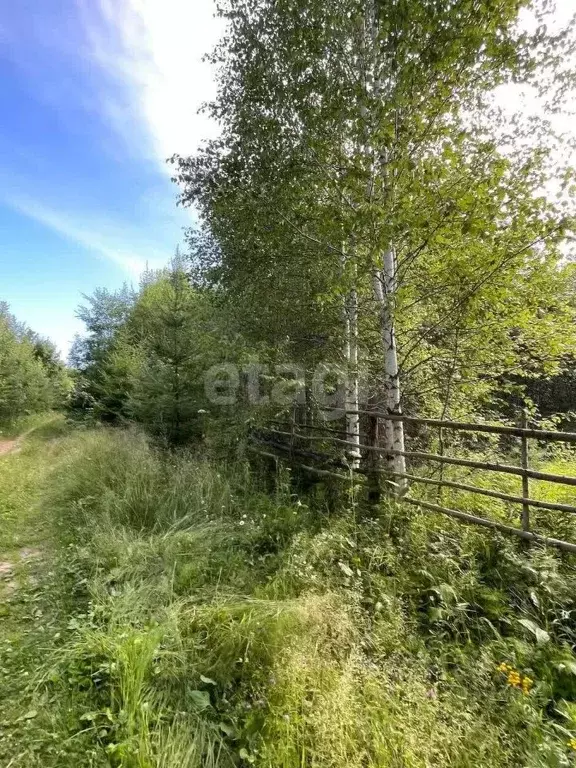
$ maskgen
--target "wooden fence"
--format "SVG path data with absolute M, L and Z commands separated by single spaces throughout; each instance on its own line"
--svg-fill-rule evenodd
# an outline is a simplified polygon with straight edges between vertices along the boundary
M 371 479 L 372 488 L 379 488 L 382 476 L 391 487 L 400 479 L 410 485 L 425 485 L 462 491 L 503 501 L 520 507 L 520 528 L 499 521 L 478 516 L 406 495 L 401 496 L 401 501 L 427 510 L 444 514 L 466 523 L 487 527 L 531 541 L 576 553 L 576 544 L 540 534 L 531 530 L 531 509 L 546 510 L 576 515 L 576 506 L 539 500 L 530 498 L 530 480 L 534 479 L 576 488 L 576 478 L 538 471 L 529 467 L 529 441 L 576 444 L 576 433 L 529 428 L 523 411 L 521 426 L 513 426 L 470 423 L 388 414 L 375 410 L 360 410 L 347 413 L 359 416 L 367 425 L 361 434 L 360 445 L 350 440 L 345 428 L 340 429 L 323 423 L 298 423 L 295 411 L 289 421 L 276 421 L 264 429 L 256 429 L 251 432 L 249 448 L 256 453 L 274 459 L 282 458 L 293 463 L 305 471 L 321 476 L 348 480 L 354 471 Z M 520 466 L 457 457 L 417 450 L 389 451 L 380 446 L 380 426 L 387 421 L 402 421 L 406 426 L 425 427 L 461 433 L 485 434 L 510 437 L 520 441 Z M 418 475 L 413 472 L 398 473 L 382 467 L 382 458 L 391 455 L 403 455 L 407 460 L 424 462 L 428 465 L 449 465 L 517 476 L 522 479 L 522 495 L 518 496 L 455 481 Z M 362 460 L 358 468 L 353 470 L 344 450 L 349 448 L 361 450 Z M 312 449 L 318 443 L 335 447 L 339 450 L 331 454 Z

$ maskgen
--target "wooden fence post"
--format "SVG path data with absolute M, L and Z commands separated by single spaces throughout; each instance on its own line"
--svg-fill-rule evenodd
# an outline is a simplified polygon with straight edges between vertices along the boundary
M 521 438 L 521 465 L 524 472 L 522 476 L 522 495 L 524 499 L 528 499 L 530 495 L 528 469 L 529 471 L 529 462 L 528 439 L 524 433 Z M 522 529 L 527 532 L 530 531 L 530 505 L 524 501 L 522 508 Z M 523 408 L 521 414 L 521 426 L 524 430 L 528 428 L 528 421 L 527 410 Z
M 381 476 L 378 470 L 380 454 L 375 450 L 370 450 L 367 455 L 368 469 L 368 500 L 370 504 L 379 504 L 381 500 Z M 379 441 L 379 417 L 376 415 L 370 415 L 368 420 L 367 445 L 373 448 L 377 448 Z
M 289 448 L 289 454 L 291 460 L 293 458 L 295 437 L 296 421 L 298 409 L 298 406 L 296 402 L 294 402 L 291 414 L 291 422 L 290 420 L 291 428 L 291 434 Z

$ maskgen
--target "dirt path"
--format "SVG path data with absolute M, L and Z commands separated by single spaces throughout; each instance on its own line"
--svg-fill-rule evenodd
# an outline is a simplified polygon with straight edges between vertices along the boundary
M 1 456 L 10 452 L 16 448 L 18 444 L 18 440 L 0 441 L 0 456 Z
M 40 551 L 34 548 L 21 550 L 16 557 L 12 557 L 5 560 L 0 552 L 0 603 L 14 592 L 17 587 L 14 570 L 20 562 L 24 562 L 31 557 L 37 557 L 41 554 Z M 15 439 L 7 440 L 0 440 L 0 457 L 16 451 L 20 448 L 22 441 L 28 433 L 26 433 Z
M 0 547 L 0 610 L 3 601 L 10 597 L 17 587 L 16 572 L 29 561 L 41 557 L 41 550 L 34 547 L 19 548 L 19 551 L 10 549 L 5 553 Z M 0 439 L 0 458 L 9 454 L 18 452 L 21 448 L 24 440 L 35 431 L 37 427 L 33 427 L 16 438 L 10 439 Z M 21 513 L 11 522 L 16 529 L 23 519 Z M 6 526 L 11 519 L 7 518 L 1 522 Z M 48 424 L 56 419 L 52 419 Z
M 19 435 L 16 439 L 4 440 L 0 439 L 0 457 L 15 451 L 19 450 L 24 440 L 38 429 L 38 424 Z M 58 415 L 39 426 L 45 427 L 58 420 Z

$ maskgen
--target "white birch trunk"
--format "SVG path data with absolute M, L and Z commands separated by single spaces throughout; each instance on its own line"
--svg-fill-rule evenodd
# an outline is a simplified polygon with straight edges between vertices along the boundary
M 359 385 L 358 362 L 358 302 L 356 290 L 352 289 L 349 293 L 345 308 L 346 322 L 346 340 L 345 357 L 347 365 L 345 403 L 347 440 L 355 445 L 348 451 L 351 458 L 351 467 L 359 470 L 361 457 L 360 444 L 360 415 L 353 412 L 359 410 Z
M 384 406 L 387 413 L 401 415 L 401 396 L 400 377 L 393 311 L 393 304 L 396 287 L 396 261 L 394 249 L 389 247 L 383 255 L 381 270 L 376 270 L 373 276 L 373 289 L 375 298 L 379 307 L 380 319 L 380 330 L 384 359 Z M 384 430 L 384 448 L 388 451 L 404 451 L 404 424 L 400 421 L 385 421 Z M 389 472 L 405 474 L 406 470 L 405 457 L 389 453 L 385 455 Z M 396 478 L 398 496 L 406 491 L 406 481 L 402 478 Z
M 345 400 L 344 407 L 346 418 L 346 440 L 354 444 L 348 452 L 352 469 L 359 469 L 361 456 L 360 447 L 360 415 L 352 412 L 359 410 L 358 344 L 358 300 L 356 291 L 353 287 L 343 301 L 342 313 L 345 332 L 344 353 L 346 383 L 344 396 Z M 342 271 L 345 275 L 347 259 L 344 245 L 342 249 Z
M 401 395 L 400 376 L 394 318 L 394 304 L 397 286 L 396 269 L 396 255 L 394 247 L 390 245 L 383 254 L 373 274 L 373 292 L 379 311 L 380 333 L 383 352 L 383 369 L 384 405 L 387 413 L 401 415 Z M 378 25 L 375 0 L 366 0 L 366 14 L 365 18 L 366 34 L 369 52 L 365 62 L 365 88 L 372 98 L 377 99 L 381 98 L 381 64 L 378 51 Z M 406 470 L 405 456 L 394 455 L 393 451 L 404 452 L 404 424 L 399 421 L 386 421 L 384 425 L 384 449 L 391 452 L 386 454 L 387 467 L 391 473 L 405 474 Z M 375 153 L 368 130 L 366 145 L 366 151 L 370 166 L 370 181 L 367 191 L 367 201 L 371 200 L 377 175 L 381 174 L 386 178 L 388 173 L 386 168 L 377 168 Z M 397 496 L 406 492 L 405 478 L 394 478 Z M 387 178 L 389 194 L 393 194 L 393 180 Z M 371 114 L 368 107 L 366 114 Z

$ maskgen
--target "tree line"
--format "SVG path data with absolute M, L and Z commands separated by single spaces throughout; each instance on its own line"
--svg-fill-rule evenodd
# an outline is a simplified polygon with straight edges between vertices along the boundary
M 72 383 L 53 343 L 47 339 L 40 336 L 18 320 L 10 313 L 8 305 L 4 302 L 0 302 L 0 425 L 7 426 L 24 416 L 57 408 L 63 408 Z

